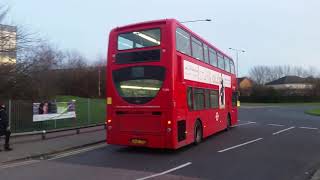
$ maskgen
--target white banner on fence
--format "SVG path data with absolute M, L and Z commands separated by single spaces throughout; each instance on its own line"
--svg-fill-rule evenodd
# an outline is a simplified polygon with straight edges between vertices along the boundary
M 33 122 L 37 122 L 44 121 L 52 120 L 65 119 L 74 118 L 76 117 L 75 106 L 75 101 L 70 101 L 72 102 L 47 102 L 37 103 L 33 103 Z

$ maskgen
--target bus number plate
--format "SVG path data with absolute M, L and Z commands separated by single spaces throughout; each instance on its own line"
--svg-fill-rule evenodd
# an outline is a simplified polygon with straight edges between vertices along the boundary
M 130 141 L 134 144 L 142 145 L 146 144 L 147 141 L 146 140 L 138 139 L 133 139 Z

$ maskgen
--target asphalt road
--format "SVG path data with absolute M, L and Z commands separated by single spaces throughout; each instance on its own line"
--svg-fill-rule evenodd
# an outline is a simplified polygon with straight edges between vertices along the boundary
M 320 166 L 320 117 L 303 114 L 304 110 L 311 108 L 306 106 L 281 106 L 277 107 L 261 106 L 245 106 L 240 109 L 239 125 L 228 132 L 223 132 L 208 138 L 198 146 L 189 146 L 176 151 L 155 150 L 114 146 L 104 144 L 93 147 L 59 155 L 46 160 L 33 160 L 0 167 L 0 179 L 7 180 L 29 179 L 36 180 L 70 180 L 75 179 L 79 180 L 90 179 L 146 179 L 154 177 L 153 179 L 206 179 L 229 180 L 233 179 L 242 180 L 291 180 L 310 179 L 311 174 Z

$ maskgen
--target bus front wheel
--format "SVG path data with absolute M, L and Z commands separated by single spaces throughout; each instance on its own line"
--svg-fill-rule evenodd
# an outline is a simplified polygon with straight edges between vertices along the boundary
M 194 144 L 198 145 L 197 144 L 201 143 L 202 139 L 202 135 L 203 135 L 201 123 L 198 121 L 197 121 L 195 125 L 194 140 Z

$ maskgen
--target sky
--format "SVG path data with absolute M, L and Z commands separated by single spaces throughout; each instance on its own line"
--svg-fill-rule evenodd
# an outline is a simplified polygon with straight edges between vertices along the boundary
M 40 34 L 62 49 L 77 50 L 93 61 L 101 56 L 105 57 L 107 52 L 108 36 L 111 29 L 115 27 L 142 21 L 170 18 L 174 18 L 181 21 L 212 18 L 213 22 L 199 22 L 186 24 L 189 28 L 212 44 L 231 56 L 235 58 L 235 53 L 231 51 L 229 47 L 246 50 L 246 52 L 239 55 L 239 75 L 247 75 L 250 68 L 256 65 L 294 65 L 306 67 L 320 67 L 320 10 L 320 0 L 314 0 L 199 0 L 116 0 L 92 0 L 88 1 L 70 0 L 56 0 L 52 1 L 36 0 L 0 0 L 10 6 L 10 12 L 5 23 L 22 25 Z

